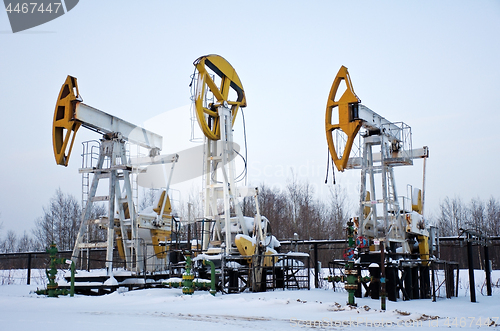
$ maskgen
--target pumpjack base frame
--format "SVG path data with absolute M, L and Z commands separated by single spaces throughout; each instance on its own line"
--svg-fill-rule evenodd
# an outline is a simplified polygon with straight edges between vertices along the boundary
M 392 263 L 389 259 L 385 261 L 385 273 L 387 297 L 389 301 L 420 299 L 430 299 L 435 292 L 436 285 L 433 276 L 431 282 L 431 277 L 434 270 L 434 260 L 407 259 L 397 260 L 396 257 L 401 257 L 401 254 L 393 255 L 389 253 L 386 257 L 392 257 Z M 355 297 L 363 297 L 362 288 L 364 288 L 364 296 L 379 300 L 380 292 L 380 282 L 381 276 L 380 272 L 381 254 L 373 252 L 369 253 L 361 254 L 359 263 L 355 263 L 355 267 L 358 271 L 358 275 L 368 275 L 372 278 L 370 282 L 366 284 L 361 282 L 355 293 Z M 335 260 L 328 263 L 331 276 L 344 275 L 344 269 L 347 261 L 343 260 Z M 334 283 L 334 290 L 338 290 Z M 376 268 L 373 263 L 377 264 Z
M 124 288 L 129 291 L 134 290 L 150 288 L 165 288 L 162 282 L 172 277 L 182 277 L 182 273 L 179 265 L 178 268 L 173 268 L 173 273 L 158 273 L 142 275 L 116 275 L 112 276 L 116 279 L 117 284 L 109 285 L 104 283 L 110 278 L 105 275 L 95 275 L 75 276 L 75 293 L 85 295 L 103 295 L 112 293 L 120 288 Z M 69 285 L 59 285 L 58 288 L 65 289 L 69 289 Z M 70 277 L 65 277 L 65 281 L 69 282 Z

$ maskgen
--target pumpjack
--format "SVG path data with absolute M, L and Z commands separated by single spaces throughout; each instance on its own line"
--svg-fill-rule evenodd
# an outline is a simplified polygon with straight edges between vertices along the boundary
M 390 299 L 395 299 L 398 286 L 396 266 L 386 264 L 386 260 L 390 258 L 400 261 L 399 267 L 404 270 L 403 277 L 413 274 L 413 282 L 420 276 L 422 298 L 430 296 L 428 262 L 430 258 L 429 239 L 430 234 L 424 218 L 425 178 L 426 161 L 429 156 L 429 150 L 427 146 L 413 150 L 411 127 L 402 122 L 391 122 L 363 104 L 354 91 L 351 79 L 346 67 L 342 66 L 334 79 L 327 101 L 325 119 L 325 129 L 329 153 L 334 164 L 339 172 L 356 168 L 361 171 L 358 213 L 350 221 L 350 228 L 354 227 L 355 244 L 348 248 L 351 252 L 344 272 L 361 276 L 356 269 L 362 268 L 360 264 L 354 264 L 355 259 L 361 263 L 375 263 L 380 273 L 380 268 L 389 267 L 387 277 L 378 275 L 371 278 L 385 286 L 386 278 L 392 283 L 387 285 Z M 416 159 L 423 159 L 423 174 L 422 189 L 414 188 L 408 185 L 407 196 L 402 197 L 398 195 L 394 170 L 397 166 L 411 166 Z M 419 291 L 414 283 L 409 286 L 415 294 Z M 352 289 L 360 288 L 360 284 L 349 284 Z M 407 295 L 408 298 L 419 297 L 416 295 Z M 354 303 L 354 296 L 350 302 Z
M 270 259 L 263 257 L 278 253 L 274 249 L 280 245 L 270 231 L 269 220 L 260 214 L 257 187 L 236 186 L 235 178 L 233 126 L 238 111 L 247 106 L 245 93 L 240 79 L 234 68 L 221 56 L 212 54 L 200 57 L 194 63 L 196 70 L 194 77 L 195 88 L 193 97 L 196 114 L 199 125 L 205 137 L 204 162 L 205 174 L 203 188 L 204 215 L 203 220 L 202 251 L 207 254 L 214 255 L 222 254 L 226 257 L 243 256 L 258 256 L 253 261 L 253 277 L 252 286 L 255 291 L 263 279 L 262 268 L 271 264 Z M 243 215 L 239 199 L 246 197 L 253 197 L 256 209 L 254 217 L 247 217 Z
M 391 122 L 365 106 L 354 92 L 351 80 L 346 67 L 342 65 L 332 85 L 326 108 L 325 127 L 328 146 L 331 157 L 337 169 L 342 172 L 347 169 L 361 169 L 360 204 L 359 214 L 355 217 L 359 236 L 366 237 L 372 246 L 374 240 L 381 239 L 394 249 L 399 248 L 402 253 L 411 253 L 410 238 L 418 237 L 421 245 L 420 253 L 424 259 L 428 258 L 427 240 L 429 233 L 425 226 L 424 215 L 424 191 L 420 189 L 411 190 L 411 195 L 400 200 L 397 191 L 394 167 L 412 165 L 414 159 L 424 159 L 424 186 L 425 182 L 425 161 L 429 156 L 429 150 L 427 146 L 417 149 L 412 149 L 412 138 L 411 127 L 402 122 L 397 123 Z M 347 87 L 341 96 L 336 98 L 342 81 Z M 360 138 L 358 146 L 354 145 L 356 136 Z
M 62 86 L 57 100 L 54 114 L 52 135 L 55 160 L 58 165 L 67 166 L 70 158 L 77 131 L 82 127 L 101 134 L 97 156 L 91 156 L 91 162 L 78 170 L 85 175 L 92 174 L 93 176 L 86 201 L 83 207 L 80 225 L 71 260 L 76 263 L 83 250 L 106 248 L 106 264 L 108 277 L 113 277 L 113 250 L 115 243 L 128 271 L 136 274 L 148 271 L 165 271 L 169 265 L 166 252 L 172 229 L 172 220 L 170 200 L 168 195 L 169 181 L 151 210 L 145 213 L 138 213 L 134 204 L 131 180 L 133 170 L 140 166 L 159 164 L 170 165 L 170 179 L 178 157 L 178 154 L 160 155 L 163 138 L 157 134 L 83 103 L 75 77 L 68 76 Z M 149 151 L 149 155 L 133 163 L 127 153 L 126 142 L 141 146 Z M 103 202 L 108 204 L 107 215 L 93 220 L 91 216 L 92 207 L 95 202 Z M 106 240 L 95 242 L 89 240 L 91 226 L 97 226 L 106 230 Z M 98 184 L 103 180 L 107 181 L 108 186 L 107 195 L 97 195 Z

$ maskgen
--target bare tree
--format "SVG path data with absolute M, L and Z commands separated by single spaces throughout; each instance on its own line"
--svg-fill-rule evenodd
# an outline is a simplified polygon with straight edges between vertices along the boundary
M 278 189 L 271 189 L 264 184 L 260 184 L 258 199 L 261 215 L 266 217 L 269 221 L 272 230 L 272 234 L 276 237 L 281 239 L 290 237 L 290 232 L 289 230 L 291 222 L 291 218 L 289 216 L 289 206 L 286 195 Z M 244 199 L 242 209 L 244 215 L 247 216 L 253 217 L 256 211 L 255 202 L 253 197 L 248 197 Z
M 348 214 L 350 209 L 346 193 L 344 188 L 337 184 L 329 187 L 330 193 L 330 212 L 328 216 L 328 225 L 329 239 L 343 239 L 345 235 L 343 230 L 345 227 L 349 218 Z
M 43 250 L 53 242 L 56 244 L 59 250 L 71 250 L 74 246 L 81 222 L 82 210 L 78 201 L 73 195 L 63 193 L 59 188 L 50 200 L 49 205 L 43 208 L 44 214 L 35 221 L 35 225 L 33 232 L 34 239 L 33 248 L 39 250 Z M 103 241 L 106 237 L 105 230 L 101 229 L 94 225 L 89 225 L 89 241 Z M 105 206 L 97 204 L 93 204 L 91 212 L 91 219 L 96 219 L 106 214 L 106 210 Z
M 94 224 L 90 224 L 88 231 L 88 242 L 101 242 L 106 240 L 107 236 L 107 230 L 100 227 Z M 107 215 L 107 207 L 103 204 L 98 204 L 94 203 L 91 210 L 90 215 L 90 220 L 98 219 L 99 217 Z M 81 218 L 81 213 L 80 216 Z
M 488 234 L 491 236 L 500 236 L 500 202 L 493 197 L 490 197 L 486 205 L 486 209 L 485 213 L 486 221 L 488 228 Z
M 6 237 L 2 244 L 2 251 L 6 253 L 12 253 L 16 252 L 18 247 L 17 236 L 13 230 L 9 230 L 6 235 Z
M 486 211 L 485 206 L 483 201 L 477 198 L 471 200 L 468 209 L 468 216 L 465 225 L 468 229 L 473 229 L 481 233 L 486 234 L 488 230 L 486 222 Z
M 261 214 L 269 219 L 273 233 L 278 239 L 293 239 L 295 232 L 302 239 L 322 239 L 343 238 L 343 229 L 348 218 L 347 214 L 348 210 L 347 196 L 343 190 L 338 186 L 332 189 L 331 193 L 331 197 L 327 203 L 314 197 L 314 191 L 311 185 L 307 181 L 301 182 L 293 174 L 287 185 L 286 190 L 272 189 L 263 184 L 260 185 L 258 198 Z M 243 213 L 248 216 L 253 216 L 255 211 L 255 205 L 252 198 L 245 198 L 243 205 Z
M 440 230 L 441 236 L 459 235 L 459 229 L 464 227 L 467 217 L 467 207 L 463 203 L 460 197 L 456 197 L 450 200 L 447 196 L 440 205 L 440 213 L 437 219 L 437 225 Z
M 151 189 L 152 188 L 145 190 L 147 189 L 143 188 L 142 193 L 142 197 L 139 203 L 138 210 L 139 212 L 143 210 L 148 207 L 152 206 L 154 203 L 156 199 L 156 195 L 158 191 L 159 190 Z
M 53 197 L 52 197 L 48 206 L 43 208 L 45 214 L 35 221 L 35 228 L 33 233 L 38 245 L 42 247 L 48 247 L 53 241 L 60 250 L 68 250 L 72 248 L 75 242 L 80 223 L 81 209 L 78 202 L 74 196 L 68 194 L 64 194 L 59 188 Z
M 21 252 L 29 252 L 34 250 L 34 243 L 32 237 L 25 231 L 24 230 L 23 236 L 19 238 L 18 243 L 18 251 Z
M 300 182 L 292 171 L 292 176 L 287 185 L 287 192 L 291 214 L 292 227 L 293 233 L 298 233 L 304 239 L 310 239 L 317 235 L 318 216 L 315 209 L 317 204 L 314 200 L 314 191 L 311 185 L 307 182 Z

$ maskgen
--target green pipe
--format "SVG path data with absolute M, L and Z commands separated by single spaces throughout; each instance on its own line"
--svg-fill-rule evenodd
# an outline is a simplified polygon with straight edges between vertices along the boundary
M 186 260 L 186 266 L 185 271 L 182 276 L 182 282 L 183 286 L 182 291 L 183 294 L 191 295 L 194 293 L 194 289 L 193 284 L 194 276 L 191 272 L 191 256 L 190 252 L 186 252 L 185 254 Z
M 215 266 L 213 262 L 209 260 L 203 260 L 203 265 L 210 265 L 211 269 L 211 279 L 210 286 L 206 285 L 208 284 L 203 282 L 194 281 L 194 274 L 191 273 L 192 265 L 191 254 L 188 252 L 185 253 L 186 260 L 186 264 L 185 271 L 182 276 L 182 281 L 166 281 L 161 284 L 171 288 L 177 288 L 182 286 L 182 293 L 185 294 L 190 295 L 194 293 L 195 288 L 200 289 L 207 289 L 210 287 L 210 294 L 215 296 L 216 292 L 216 288 L 215 286 L 216 282 L 215 277 Z
M 211 286 L 210 295 L 211 293 L 214 297 L 216 292 L 215 285 L 215 266 L 213 262 L 209 260 L 203 260 L 203 265 L 209 264 L 211 268 Z

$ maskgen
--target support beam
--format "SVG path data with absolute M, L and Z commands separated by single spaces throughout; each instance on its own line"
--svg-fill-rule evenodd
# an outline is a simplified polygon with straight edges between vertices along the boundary
M 468 239 L 467 246 L 468 263 L 469 279 L 469 283 L 471 302 L 476 302 L 475 284 L 474 277 L 473 255 L 472 248 L 472 242 Z
M 319 262 L 318 255 L 318 244 L 316 243 L 313 244 L 314 255 L 314 259 L 315 277 L 315 288 L 319 288 L 319 273 L 320 269 L 318 263 Z
M 491 296 L 492 295 L 491 280 L 491 272 L 490 263 L 489 252 L 489 248 L 486 244 L 484 247 L 485 264 L 484 262 L 485 267 L 487 291 L 487 296 Z

